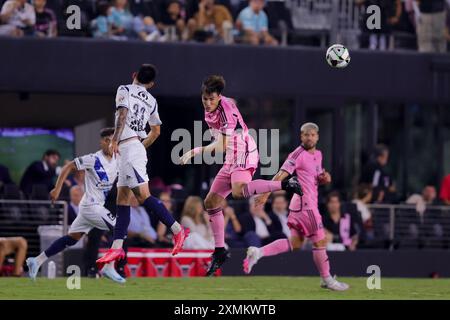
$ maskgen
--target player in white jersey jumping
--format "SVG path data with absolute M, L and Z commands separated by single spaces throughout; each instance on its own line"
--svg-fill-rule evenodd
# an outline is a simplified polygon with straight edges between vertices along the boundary
M 115 131 L 110 146 L 111 153 L 118 158 L 119 168 L 117 203 L 117 220 L 114 230 L 114 240 L 112 246 L 103 257 L 97 260 L 97 265 L 99 269 L 106 263 L 124 258 L 123 242 L 127 235 L 127 230 L 130 220 L 130 201 L 131 191 L 135 195 L 140 205 L 144 207 L 149 214 L 155 214 L 174 234 L 174 247 L 171 255 L 176 255 L 182 248 L 185 239 L 190 231 L 181 226 L 172 216 L 159 199 L 150 194 L 146 167 L 147 163 L 147 156 L 146 149 L 153 144 L 160 134 L 160 127 L 162 123 L 159 117 L 157 104 L 156 100 L 147 90 L 153 87 L 156 74 L 155 66 L 148 64 L 143 64 L 137 73 L 133 74 L 133 83 L 129 85 L 123 85 L 118 88 L 116 98 L 116 114 Z M 147 122 L 151 129 L 147 136 L 145 129 Z
M 105 202 L 107 195 L 111 189 L 117 177 L 118 171 L 117 161 L 111 155 L 109 151 L 109 146 L 114 132 L 114 128 L 103 128 L 100 133 L 101 138 L 100 143 L 101 150 L 94 153 L 76 158 L 64 166 L 57 180 L 55 187 L 50 193 L 51 201 L 56 201 L 59 197 L 63 185 L 69 174 L 79 170 L 85 170 L 85 192 L 80 203 L 79 212 L 69 229 L 68 234 L 56 240 L 44 251 L 36 257 L 31 257 L 26 260 L 29 270 L 29 276 L 34 280 L 41 265 L 50 257 L 77 243 L 83 235 L 88 233 L 91 229 L 96 228 L 103 230 L 112 230 L 115 224 L 115 216 L 104 207 Z M 126 280 L 118 274 L 112 262 L 101 269 L 101 274 L 110 279 L 123 284 Z

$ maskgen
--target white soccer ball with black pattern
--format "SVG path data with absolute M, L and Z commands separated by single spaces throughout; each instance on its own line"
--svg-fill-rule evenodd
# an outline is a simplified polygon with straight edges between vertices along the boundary
M 343 68 L 347 67 L 350 62 L 350 55 L 348 49 L 344 46 L 340 44 L 334 44 L 328 48 L 326 55 L 326 59 L 329 65 L 335 68 Z

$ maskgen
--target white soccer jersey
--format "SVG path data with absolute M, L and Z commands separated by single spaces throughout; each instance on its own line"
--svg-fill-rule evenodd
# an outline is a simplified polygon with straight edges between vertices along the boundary
M 95 153 L 77 157 L 74 161 L 78 170 L 85 170 L 85 193 L 79 205 L 104 205 L 107 195 L 112 188 L 118 174 L 118 165 L 115 158 L 107 159 L 106 158 L 101 150 Z
M 128 108 L 128 111 L 126 120 L 126 124 L 119 141 L 132 137 L 137 136 L 144 139 L 147 135 L 145 131 L 146 124 L 148 123 L 152 126 L 162 124 L 158 112 L 158 106 L 155 98 L 142 86 L 134 84 L 123 85 L 118 88 L 116 96 L 116 108 L 123 107 Z M 117 110 L 116 112 L 116 118 L 117 116 Z

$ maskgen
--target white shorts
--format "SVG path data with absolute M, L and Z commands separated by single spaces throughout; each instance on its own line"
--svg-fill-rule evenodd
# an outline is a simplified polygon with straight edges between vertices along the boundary
M 135 139 L 130 141 L 125 142 L 119 145 L 119 150 L 120 156 L 118 156 L 118 165 L 119 171 L 117 187 L 128 187 L 132 189 L 149 181 L 147 173 L 147 156 L 146 149 L 140 141 Z
M 92 205 L 86 206 L 80 205 L 79 212 L 77 216 L 71 225 L 69 229 L 69 233 L 88 233 L 91 229 L 96 228 L 107 231 L 113 228 L 115 225 L 116 220 L 114 215 L 108 210 L 104 206 L 98 205 Z

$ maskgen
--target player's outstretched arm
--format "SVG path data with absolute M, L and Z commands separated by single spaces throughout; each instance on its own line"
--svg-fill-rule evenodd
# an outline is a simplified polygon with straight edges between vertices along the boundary
M 161 129 L 160 130 L 160 125 L 154 125 L 156 126 L 151 126 L 150 125 L 151 129 L 148 135 L 142 142 L 145 148 L 147 148 L 151 146 L 156 140 L 160 135 Z
M 180 158 L 180 164 L 184 165 L 188 163 L 191 158 L 200 153 L 206 153 L 204 152 L 213 153 L 211 152 L 219 153 L 223 153 L 225 150 L 226 146 L 228 142 L 228 138 L 224 135 L 220 134 L 219 137 L 215 141 L 208 145 L 203 147 L 198 147 L 188 151 Z
M 223 134 L 219 134 L 216 140 L 212 143 L 204 147 L 203 148 L 203 152 L 204 152 L 213 153 L 211 152 L 220 153 L 224 153 L 226 146 L 228 142 L 228 138 L 227 136 Z
M 74 161 L 70 161 L 70 162 L 63 166 L 63 167 L 60 174 L 57 179 L 55 186 L 50 192 L 50 197 L 52 201 L 56 201 L 59 197 L 62 187 L 69 174 L 73 172 L 77 171 L 77 168 Z
M 256 197 L 255 199 L 255 203 L 257 206 L 261 206 L 265 204 L 267 201 L 271 193 L 269 192 L 267 193 L 261 194 Z M 271 179 L 274 181 L 282 181 L 288 177 L 289 175 L 289 173 L 283 170 L 281 170 Z

